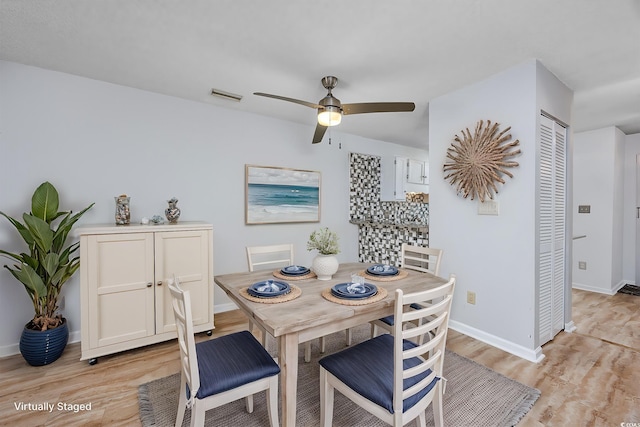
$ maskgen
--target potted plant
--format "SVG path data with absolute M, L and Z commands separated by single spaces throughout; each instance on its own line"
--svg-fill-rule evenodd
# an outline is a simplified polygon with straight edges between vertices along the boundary
M 44 182 L 34 191 L 31 202 L 31 212 L 22 214 L 23 223 L 0 211 L 0 215 L 4 216 L 16 229 L 26 244 L 27 252 L 13 253 L 0 249 L 0 255 L 13 260 L 13 265 L 4 265 L 24 287 L 32 301 L 35 313 L 33 319 L 26 324 L 20 340 L 20 350 L 28 364 L 36 366 L 52 363 L 62 354 L 68 338 L 68 329 L 66 319 L 58 312 L 60 292 L 63 286 L 79 268 L 79 256 L 73 256 L 79 247 L 79 242 L 66 245 L 67 236 L 76 222 L 93 204 L 72 216 L 72 211 L 59 211 L 59 198 L 57 190 L 50 182 Z
M 317 250 L 318 254 L 314 259 L 312 263 L 312 269 L 317 276 L 319 280 L 331 280 L 333 274 L 338 270 L 339 264 L 335 255 L 339 253 L 338 237 L 336 233 L 325 227 L 311 233 L 310 237 L 307 243 L 307 251 Z

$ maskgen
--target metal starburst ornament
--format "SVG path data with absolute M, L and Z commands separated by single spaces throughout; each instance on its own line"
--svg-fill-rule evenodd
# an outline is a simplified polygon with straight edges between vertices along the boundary
M 466 198 L 470 196 L 472 200 L 477 197 L 482 203 L 488 198 L 493 199 L 494 193 L 498 193 L 497 183 L 505 184 L 504 176 L 514 177 L 506 168 L 517 167 L 519 163 L 507 159 L 522 153 L 519 149 L 511 150 L 520 144 L 518 140 L 509 143 L 505 143 L 511 139 L 510 126 L 499 133 L 499 123 L 486 122 L 486 128 L 482 120 L 477 123 L 473 136 L 468 129 L 462 132 L 462 138 L 455 134 L 454 142 L 447 150 L 447 161 L 444 165 L 445 180 L 449 180 L 450 184 L 456 188 L 457 193 Z

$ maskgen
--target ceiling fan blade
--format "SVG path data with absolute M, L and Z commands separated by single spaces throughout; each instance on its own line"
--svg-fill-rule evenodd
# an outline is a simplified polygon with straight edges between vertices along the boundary
M 327 128 L 326 126 L 321 125 L 318 123 L 315 130 L 312 142 L 313 144 L 320 143 L 322 140 Z
M 317 104 L 301 100 L 286 97 L 270 94 L 258 92 L 254 92 L 254 95 L 262 96 L 277 99 L 295 103 L 309 107 L 314 109 L 323 108 L 323 107 Z
M 342 106 L 344 115 L 365 113 L 386 112 L 410 112 L 415 110 L 415 104 L 411 102 L 374 102 L 372 103 L 359 103 L 343 104 Z

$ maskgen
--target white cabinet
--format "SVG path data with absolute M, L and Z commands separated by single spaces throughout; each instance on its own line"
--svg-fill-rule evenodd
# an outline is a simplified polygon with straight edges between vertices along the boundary
M 396 200 L 405 200 L 407 192 L 429 193 L 428 186 L 429 181 L 428 172 L 428 163 L 423 160 L 414 159 L 403 157 L 395 157 L 395 184 L 394 195 Z
M 182 288 L 191 292 L 194 327 L 195 332 L 213 330 L 213 230 L 210 224 L 199 222 L 183 222 L 169 225 L 134 225 L 124 226 L 108 225 L 79 227 L 81 260 L 81 347 L 82 351 L 81 360 L 90 359 L 94 362 L 96 357 L 175 338 L 176 334 L 170 294 L 166 282 L 175 275 L 179 280 Z
M 407 182 L 414 184 L 428 184 L 428 164 L 424 161 L 412 159 L 407 159 Z

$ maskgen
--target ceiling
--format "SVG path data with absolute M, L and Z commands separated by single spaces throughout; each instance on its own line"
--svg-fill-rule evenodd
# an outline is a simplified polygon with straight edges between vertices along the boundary
M 627 134 L 640 133 L 640 0 L 599 1 L 595 0 L 408 0 L 400 2 L 385 0 L 314 1 L 176 0 L 0 0 L 0 59 L 49 69 L 247 112 L 265 115 L 309 125 L 309 142 L 315 128 L 315 110 L 300 105 L 252 95 L 253 92 L 265 92 L 317 103 L 326 93 L 319 80 L 326 75 L 336 75 L 340 80 L 333 94 L 344 103 L 384 101 L 414 101 L 417 107 L 413 113 L 383 113 L 345 116 L 339 131 L 422 148 L 428 138 L 428 103 L 432 99 L 487 77 L 534 57 L 574 91 L 573 131 L 578 132 L 615 125 Z M 244 96 L 240 103 L 210 96 L 212 88 Z

